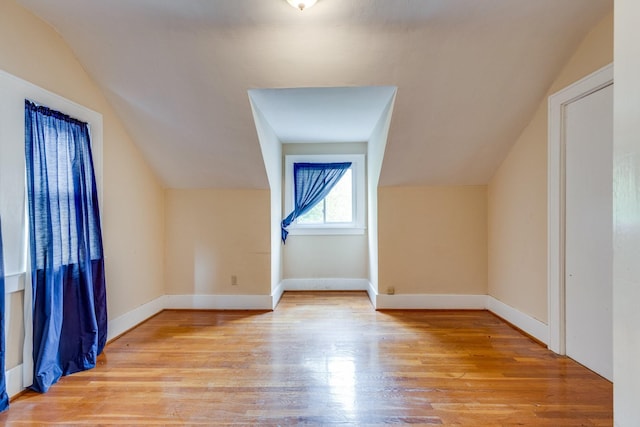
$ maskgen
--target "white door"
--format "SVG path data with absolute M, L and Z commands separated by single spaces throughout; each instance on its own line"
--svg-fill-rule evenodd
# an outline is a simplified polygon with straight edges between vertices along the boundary
M 612 278 L 612 223 L 612 174 L 613 116 L 613 85 L 609 85 L 589 95 L 568 104 L 565 109 L 565 307 L 565 332 L 566 354 L 570 357 L 606 378 L 613 379 Z

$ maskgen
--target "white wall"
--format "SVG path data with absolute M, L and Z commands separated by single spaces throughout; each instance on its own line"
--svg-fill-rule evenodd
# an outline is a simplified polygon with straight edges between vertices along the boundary
M 379 233 L 378 214 L 378 187 L 380 175 L 394 107 L 397 90 L 396 88 L 392 97 L 385 108 L 374 130 L 368 143 L 367 170 L 368 170 L 367 181 L 367 187 L 368 197 L 367 201 L 368 227 L 367 233 L 369 253 L 368 268 L 369 279 L 372 293 L 378 292 L 379 272 L 379 242 L 378 237 Z M 371 300 L 374 301 L 373 295 L 370 295 Z
M 283 257 L 283 279 L 326 279 L 330 278 L 337 279 L 349 278 L 368 279 L 368 251 L 366 234 L 354 235 L 303 235 L 291 233 L 288 237 L 286 244 L 282 245 Z M 309 143 L 295 144 L 283 144 L 283 155 L 354 154 L 365 154 L 367 150 L 366 143 L 332 144 L 313 144 Z M 284 206 L 284 191 L 281 199 Z M 283 217 L 290 213 L 283 211 Z
M 270 190 L 270 261 L 271 279 L 272 309 L 276 306 L 283 292 L 280 285 L 283 278 L 283 257 L 281 239 L 280 225 L 282 218 L 282 203 L 283 183 L 282 170 L 283 166 L 282 153 L 282 146 L 274 131 L 268 123 L 252 98 L 253 91 L 249 91 L 249 97 L 254 120 L 269 183 Z
M 368 275 L 367 264 L 367 240 L 366 235 L 334 235 L 322 236 L 294 235 L 290 234 L 284 247 L 285 258 L 284 269 L 284 279 L 346 278 L 355 278 L 366 279 Z
M 616 0 L 615 4 L 614 131 L 614 424 L 621 427 L 634 427 L 640 425 L 640 363 L 640 266 L 640 43 L 640 27 L 640 3 L 636 0 Z

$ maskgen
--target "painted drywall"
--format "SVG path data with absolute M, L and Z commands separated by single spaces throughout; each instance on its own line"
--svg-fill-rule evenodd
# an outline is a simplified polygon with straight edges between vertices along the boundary
M 165 273 L 167 295 L 271 295 L 271 275 L 270 190 L 220 190 L 214 189 L 188 190 L 168 189 L 165 196 L 166 234 Z M 237 276 L 237 285 L 232 285 L 232 276 Z
M 640 19 L 640 3 L 636 0 L 615 0 L 614 130 L 614 424 L 619 427 L 632 427 L 638 425 L 640 418 L 640 407 L 637 400 L 640 395 L 640 333 L 640 311 L 637 306 L 640 299 L 640 138 L 640 78 L 640 30 L 638 26 Z
M 443 186 L 439 187 L 380 187 L 378 193 L 379 267 L 379 293 L 386 293 L 389 287 L 395 287 L 395 294 L 469 294 L 474 295 L 487 294 L 487 186 Z
M 102 215 L 106 265 L 108 308 L 110 318 L 118 317 L 147 302 L 163 295 L 163 189 L 123 127 L 119 119 L 99 89 L 55 30 L 11 0 L 0 1 L 0 69 L 103 114 L 103 138 L 103 208 Z
M 325 236 L 321 235 L 295 235 L 293 233 L 288 236 L 287 241 L 283 248 L 283 279 L 343 278 L 351 278 L 368 279 L 368 239 L 366 234 Z M 330 154 L 365 154 L 368 146 L 364 143 L 324 144 L 307 143 L 297 144 L 283 144 L 283 155 L 296 155 L 303 154 L 307 155 Z M 284 217 L 290 213 L 283 211 Z
M 379 178 L 382 166 L 395 100 L 397 90 L 385 108 L 372 134 L 368 144 L 367 167 L 368 172 L 367 177 L 367 182 L 368 204 L 367 209 L 368 217 L 367 224 L 368 250 L 369 254 L 368 263 L 369 282 L 374 292 L 378 292 L 379 274 L 379 252 L 378 229 L 378 192 Z M 373 296 L 370 300 L 374 301 Z
M 547 282 L 547 106 L 548 96 L 611 62 L 613 58 L 613 15 L 609 14 L 589 33 L 558 76 L 541 102 L 532 120 L 515 143 L 489 183 L 488 192 L 488 260 L 489 294 L 504 303 L 546 323 L 548 315 Z
M 287 240 L 285 248 L 284 279 L 338 278 L 367 278 L 367 238 L 365 234 L 359 235 L 314 236 L 290 235 Z
M 283 178 L 282 173 L 283 164 L 282 161 L 282 145 L 277 136 L 252 98 L 252 91 L 248 91 L 257 134 L 269 183 L 270 199 L 271 263 L 271 289 L 273 293 L 283 279 L 283 262 L 280 225 L 283 216 L 282 211 Z

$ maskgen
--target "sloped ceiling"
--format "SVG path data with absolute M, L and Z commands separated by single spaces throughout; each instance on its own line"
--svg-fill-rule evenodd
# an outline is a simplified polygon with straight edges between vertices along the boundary
M 434 185 L 486 183 L 532 115 L 556 75 L 589 30 L 613 8 L 611 0 L 320 0 L 314 8 L 300 13 L 282 0 L 17 0 L 21 4 L 56 28 L 109 99 L 137 144 L 168 188 L 269 188 L 248 98 L 249 89 L 397 86 L 396 102 L 379 185 Z M 272 127 L 284 143 L 309 139 L 309 129 L 315 129 L 313 139 L 336 141 L 347 137 L 342 123 L 334 119 L 341 109 L 358 108 L 359 102 L 336 102 L 334 109 L 320 109 L 310 95 L 308 102 L 297 98 L 290 123 L 283 112 L 294 107 L 273 101 L 260 108 L 267 117 L 274 116 Z M 348 135 L 362 135 L 365 130 L 354 124 Z

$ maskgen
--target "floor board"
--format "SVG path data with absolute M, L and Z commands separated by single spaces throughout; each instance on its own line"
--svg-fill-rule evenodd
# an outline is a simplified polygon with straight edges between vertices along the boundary
M 29 391 L 11 403 L 10 410 L 0 415 L 0 423 L 13 426 L 34 425 L 351 425 L 356 426 L 398 424 L 486 426 L 612 426 L 612 384 L 568 358 L 557 356 L 486 311 L 374 311 L 365 292 L 287 292 L 274 312 L 220 311 L 165 311 L 109 344 L 95 369 L 65 377 L 44 396 Z

